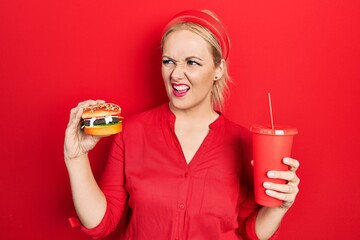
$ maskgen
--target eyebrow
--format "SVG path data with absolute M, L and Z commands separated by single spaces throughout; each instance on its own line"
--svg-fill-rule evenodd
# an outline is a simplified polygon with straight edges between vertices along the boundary
M 188 57 L 184 60 L 194 59 L 194 58 L 199 60 L 202 61 L 204 60 L 199 57 L 194 56 L 190 56 Z
M 203 59 L 199 57 L 195 56 L 188 56 L 190 57 L 186 57 L 185 60 L 186 61 L 192 59 L 196 59 L 202 61 L 203 61 Z M 174 62 L 178 62 L 176 60 L 171 57 L 167 56 L 168 55 L 163 55 L 162 58 L 168 58 L 174 61 Z

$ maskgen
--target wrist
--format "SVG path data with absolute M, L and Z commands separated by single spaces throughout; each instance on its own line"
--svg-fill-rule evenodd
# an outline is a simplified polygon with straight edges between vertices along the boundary
M 88 153 L 84 153 L 80 155 L 74 157 L 68 156 L 65 153 L 64 158 L 64 160 L 67 167 L 68 168 L 70 168 L 75 165 L 81 165 L 89 160 L 88 155 Z
M 256 218 L 255 227 L 255 232 L 259 239 L 268 239 L 272 237 L 277 231 L 281 223 L 281 222 L 287 211 L 288 210 L 280 207 L 262 207 L 259 211 Z
M 286 212 L 290 209 L 282 206 L 276 207 L 267 207 L 263 206 L 261 210 L 261 211 L 271 213 L 278 214 L 283 215 L 281 214 L 286 214 Z

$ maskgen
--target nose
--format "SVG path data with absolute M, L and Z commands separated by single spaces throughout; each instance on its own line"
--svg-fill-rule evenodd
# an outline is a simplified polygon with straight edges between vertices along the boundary
M 180 65 L 176 65 L 173 70 L 171 74 L 171 78 L 175 80 L 179 79 L 183 79 L 185 76 L 185 70 L 183 66 L 179 64 Z

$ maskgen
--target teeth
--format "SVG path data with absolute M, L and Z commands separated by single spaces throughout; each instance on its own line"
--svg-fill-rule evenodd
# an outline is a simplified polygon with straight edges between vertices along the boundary
M 173 85 L 173 88 L 178 91 L 182 91 L 190 89 L 189 88 L 189 87 L 185 85 Z

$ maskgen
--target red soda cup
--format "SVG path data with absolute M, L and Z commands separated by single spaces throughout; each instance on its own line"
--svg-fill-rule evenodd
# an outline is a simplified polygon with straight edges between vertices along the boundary
M 264 182 L 270 182 L 282 184 L 286 184 L 286 180 L 276 179 L 271 179 L 267 177 L 267 171 L 274 170 L 287 171 L 289 167 L 281 161 L 285 157 L 290 157 L 292 148 L 293 138 L 298 132 L 296 128 L 282 127 L 273 127 L 275 128 L 259 125 L 254 125 L 249 129 L 252 133 L 253 143 L 254 176 L 254 181 L 255 201 L 259 204 L 265 206 L 272 207 L 281 206 L 282 201 L 269 196 L 265 192 L 266 189 L 262 186 Z

